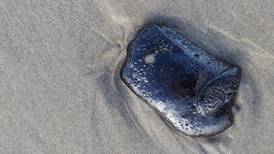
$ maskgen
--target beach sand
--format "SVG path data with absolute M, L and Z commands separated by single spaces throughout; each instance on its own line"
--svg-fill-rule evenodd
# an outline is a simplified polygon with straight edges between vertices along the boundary
M 121 0 L 49 0 L 43 1 L 25 0 L 1 0 L 0 6 L 0 153 L 175 153 L 270 153 L 274 151 L 274 29 L 274 0 L 250 0 L 212 1 L 196 0 L 192 1 L 184 0 L 153 0 L 149 1 Z M 121 80 L 119 74 L 119 70 L 126 55 L 126 49 L 127 45 L 141 27 L 148 23 L 161 23 L 176 28 L 182 35 L 203 47 L 216 56 L 242 68 L 242 77 L 238 95 L 233 109 L 234 115 L 234 123 L 229 129 L 218 135 L 210 137 L 191 137 L 180 134 L 165 123 L 153 109 L 131 92 Z

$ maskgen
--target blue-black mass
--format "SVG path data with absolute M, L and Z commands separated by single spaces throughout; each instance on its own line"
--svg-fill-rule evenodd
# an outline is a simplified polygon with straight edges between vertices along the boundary
M 152 25 L 147 25 L 139 31 L 135 39 L 130 42 L 127 49 L 127 58 L 122 68 L 121 73 L 122 79 L 130 89 L 147 103 L 151 105 L 169 124 L 177 130 L 187 135 L 196 136 L 208 136 L 217 134 L 223 131 L 232 124 L 232 110 L 233 100 L 236 94 L 240 81 L 240 68 L 218 59 L 203 49 L 187 39 L 183 37 L 173 29 L 164 26 Z

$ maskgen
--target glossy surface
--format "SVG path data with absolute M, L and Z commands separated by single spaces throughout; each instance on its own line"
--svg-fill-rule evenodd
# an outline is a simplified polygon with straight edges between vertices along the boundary
M 232 103 L 240 82 L 240 69 L 236 67 L 221 61 L 215 58 L 201 48 L 181 36 L 172 29 L 165 27 L 153 25 L 147 25 L 137 35 L 135 39 L 128 45 L 128 56 L 121 73 L 122 78 L 132 91 L 142 98 L 160 113 L 169 124 L 181 132 L 188 135 L 197 136 L 203 135 L 207 136 L 216 134 L 228 128 L 232 123 L 232 115 L 231 111 Z

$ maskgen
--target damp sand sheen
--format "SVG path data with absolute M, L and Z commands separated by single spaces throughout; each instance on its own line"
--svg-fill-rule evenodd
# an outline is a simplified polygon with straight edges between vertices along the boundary
M 54 153 L 129 154 L 133 153 L 152 154 L 190 154 L 194 153 L 205 154 L 232 154 L 236 153 L 247 154 L 273 153 L 274 149 L 274 46 L 274 0 L 220 0 L 216 1 L 194 0 L 151 0 L 147 1 L 133 0 L 35 0 L 0 0 L 0 153 Z M 157 25 L 170 37 L 174 36 L 167 28 L 177 32 L 182 37 L 192 42 L 186 44 L 173 41 L 167 44 L 178 49 L 178 53 L 165 53 L 161 50 L 152 50 L 138 58 L 137 64 L 127 65 L 128 73 L 136 71 L 135 75 L 127 74 L 132 87 L 122 78 L 121 70 L 132 52 L 127 52 L 128 43 L 135 39 L 141 30 L 149 23 Z M 223 62 L 220 66 L 213 64 L 208 66 L 201 53 L 182 55 L 182 51 L 194 51 L 185 49 L 192 44 L 197 45 L 217 60 Z M 241 73 L 240 83 L 236 95 L 233 94 L 234 88 L 223 81 L 234 81 L 235 69 L 229 69 L 221 74 L 222 66 L 230 68 L 237 66 Z M 228 86 L 234 96 L 235 100 L 230 99 L 230 95 L 224 95 L 220 85 Z M 214 69 L 207 73 L 184 73 L 198 70 L 201 66 L 206 66 L 203 70 Z M 213 119 L 209 129 L 202 117 Z M 195 68 L 183 68 L 183 61 L 189 64 L 194 63 Z M 208 74 L 214 80 L 207 82 L 200 79 Z M 209 97 L 212 91 L 219 91 L 215 97 Z M 201 85 L 198 96 L 195 88 L 197 84 Z M 231 100 L 232 103 L 221 103 L 226 101 L 210 101 L 215 100 Z M 232 113 L 228 113 L 231 107 L 224 104 L 232 104 Z M 218 124 L 217 113 L 222 119 Z M 159 81 L 175 81 L 169 84 Z M 174 64 L 178 70 L 171 70 Z M 148 73 L 142 76 L 138 71 Z M 201 129 L 195 133 L 194 127 Z M 196 116 L 200 124 L 195 123 Z M 158 66 L 152 70 L 151 65 Z M 191 79 L 196 82 L 185 82 Z M 196 96 L 201 99 L 192 100 Z M 184 47 L 177 47 L 181 43 Z M 167 41 L 166 37 L 160 37 Z M 154 31 L 157 35 L 162 34 Z M 149 89 L 154 88 L 155 92 Z

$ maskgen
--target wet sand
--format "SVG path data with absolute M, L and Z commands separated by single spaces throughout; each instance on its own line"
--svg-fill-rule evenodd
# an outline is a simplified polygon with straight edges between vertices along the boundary
M 200 0 L 194 1 L 179 0 L 169 1 L 158 0 L 142 1 L 110 0 L 106 1 L 97 0 L 91 1 L 25 1 L 5 0 L 0 2 L 0 106 L 0 153 L 172 153 L 271 153 L 274 149 L 274 93 L 274 2 L 257 0 L 207 1 Z M 143 25 L 151 22 L 164 24 L 174 27 L 187 38 L 195 42 L 218 57 L 242 68 L 242 77 L 237 98 L 233 109 L 234 115 L 234 123 L 229 129 L 218 135 L 210 137 L 190 137 L 180 134 L 166 124 L 155 111 L 130 91 L 120 79 L 119 70 L 126 55 L 126 48 L 128 43 Z

